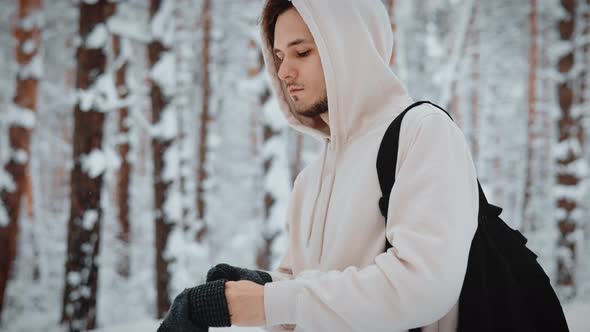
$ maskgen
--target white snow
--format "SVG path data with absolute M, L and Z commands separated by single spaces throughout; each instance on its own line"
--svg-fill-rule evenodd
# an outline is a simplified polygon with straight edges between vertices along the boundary
M 579 156 L 582 150 L 579 140 L 575 137 L 570 137 L 567 139 L 559 142 L 552 147 L 553 151 L 553 156 L 559 160 L 563 160 L 568 158 L 568 153 L 572 153 Z
M 160 7 L 158 11 L 154 16 L 151 21 L 151 30 L 152 38 L 160 41 L 163 45 L 167 46 L 171 46 L 173 42 L 174 38 L 175 28 L 173 16 L 174 14 L 174 1 L 162 1 Z
M 138 10 L 135 8 L 125 8 L 133 5 L 126 2 L 121 2 L 116 5 L 118 6 L 116 14 L 110 17 L 107 22 L 107 26 L 110 32 L 119 36 L 135 40 L 146 44 L 150 42 L 151 38 L 149 30 L 149 20 L 147 15 L 147 11 L 142 10 Z
M 13 150 L 12 153 L 12 161 L 13 159 L 16 163 L 23 164 L 27 162 L 29 158 L 28 159 L 28 154 L 25 150 L 21 149 L 17 149 L 19 150 Z
M 86 41 L 85 46 L 90 49 L 103 48 L 108 40 L 109 33 L 105 24 L 100 22 L 99 24 L 95 25 L 93 29 L 86 37 Z
M 163 209 L 166 216 L 165 220 L 169 222 L 177 222 L 181 220 L 182 216 L 182 198 L 181 193 L 177 190 L 170 190 L 167 196 L 163 205 Z
M 28 63 L 19 67 L 18 72 L 18 77 L 21 79 L 26 79 L 30 78 L 37 79 L 41 78 L 43 74 L 43 61 L 41 53 L 37 53 Z
M 568 322 L 568 326 L 571 332 L 585 332 L 589 331 L 590 323 L 590 301 L 586 302 L 578 301 L 573 302 L 564 306 L 564 311 L 566 318 Z
M 0 191 L 5 190 L 9 192 L 14 191 L 16 188 L 14 181 L 11 175 L 2 167 L 0 167 Z
M 4 123 L 8 126 L 18 126 L 26 128 L 33 128 L 36 121 L 36 117 L 35 112 L 29 109 L 20 106 L 13 103 L 9 103 L 7 109 L 0 119 L 0 122 Z
M 84 229 L 88 231 L 92 230 L 94 226 L 98 220 L 99 214 L 97 210 L 86 210 L 83 216 L 81 221 L 81 225 Z
M 95 149 L 88 154 L 80 157 L 82 170 L 87 173 L 89 177 L 93 178 L 99 176 L 104 173 L 108 169 L 116 169 L 120 167 L 121 162 L 117 154 L 113 150 L 108 148 L 101 149 L 103 150 Z
M 121 105 L 118 97 L 118 93 L 114 81 L 114 76 L 110 73 L 103 73 L 91 87 L 85 90 L 79 89 L 76 92 L 76 96 L 80 106 L 80 111 L 94 111 L 107 112 L 117 108 Z
M 31 13 L 26 17 L 20 21 L 20 25 L 23 30 L 31 30 L 36 27 L 42 27 L 42 26 L 44 22 L 44 18 L 43 11 L 39 10 L 38 10 Z
M 37 44 L 35 40 L 31 39 L 27 39 L 23 44 L 21 49 L 22 49 L 23 52 L 27 54 L 30 54 L 34 52 L 37 46 Z
M 81 280 L 81 277 L 79 272 L 71 271 L 67 274 L 67 280 L 68 284 L 74 287 L 80 284 Z
M 160 115 L 160 121 L 152 126 L 151 134 L 153 138 L 157 138 L 163 140 L 168 140 L 172 139 L 178 135 L 178 123 L 175 110 L 175 106 L 173 103 L 169 103 L 164 109 Z
M 150 74 L 150 76 L 155 83 L 159 86 L 163 94 L 167 97 L 171 97 L 174 93 L 176 89 L 176 85 L 175 68 L 176 64 L 175 57 L 174 53 L 168 51 L 161 54 L 160 58 L 154 65 Z

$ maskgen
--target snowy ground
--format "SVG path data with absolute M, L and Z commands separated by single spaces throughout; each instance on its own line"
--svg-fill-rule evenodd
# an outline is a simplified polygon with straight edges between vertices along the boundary
M 570 330 L 570 332 L 586 332 L 590 331 L 590 302 L 577 302 L 565 306 L 565 312 Z M 159 321 L 144 321 L 132 324 L 95 330 L 94 332 L 135 332 L 156 331 L 160 323 Z M 261 332 L 265 330 L 256 328 L 232 327 L 230 328 L 212 328 L 208 331 L 215 332 Z

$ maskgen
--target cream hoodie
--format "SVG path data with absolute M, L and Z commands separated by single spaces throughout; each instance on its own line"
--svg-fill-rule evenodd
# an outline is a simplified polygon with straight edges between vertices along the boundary
M 264 301 L 267 331 L 284 331 L 287 324 L 294 324 L 299 332 L 385 331 L 394 332 L 422 326 L 425 332 L 456 330 L 457 304 L 466 269 L 470 245 L 477 226 L 478 194 L 475 168 L 463 133 L 444 113 L 432 106 L 424 104 L 409 112 L 403 120 L 397 158 L 396 181 L 390 197 L 387 227 L 377 205 L 381 195 L 376 169 L 377 152 L 384 133 L 390 123 L 412 100 L 388 65 L 392 54 L 393 36 L 387 11 L 380 0 L 292 0 L 294 5 L 311 31 L 321 58 L 328 96 L 330 136 L 308 126 L 291 111 L 290 99 L 277 76 L 270 45 L 263 44 L 264 60 L 281 110 L 292 127 L 320 139 L 323 147 L 319 157 L 298 175 L 292 192 L 287 215 L 288 249 L 277 270 L 270 272 L 274 282 L 264 285 Z M 385 236 L 394 247 L 385 252 Z

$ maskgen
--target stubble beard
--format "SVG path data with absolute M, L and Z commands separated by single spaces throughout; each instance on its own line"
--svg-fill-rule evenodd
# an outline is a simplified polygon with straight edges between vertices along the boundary
M 314 118 L 320 115 L 321 114 L 328 112 L 328 104 L 327 97 L 325 94 L 320 100 L 316 102 L 312 105 L 308 107 L 303 109 L 299 108 L 295 108 L 298 114 L 308 118 Z M 298 97 L 294 97 L 295 101 L 297 101 Z

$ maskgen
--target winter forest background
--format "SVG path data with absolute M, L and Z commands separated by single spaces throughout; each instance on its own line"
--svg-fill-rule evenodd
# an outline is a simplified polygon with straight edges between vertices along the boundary
M 248 268 L 273 269 L 285 250 L 285 206 L 294 177 L 316 155 L 316 143 L 287 127 L 272 94 L 262 62 L 257 24 L 264 0 L 135 0 L 111 2 L 104 0 L 0 0 L 0 331 L 78 331 L 161 318 L 181 289 L 203 283 L 207 269 L 220 261 Z M 382 0 L 392 18 L 396 46 L 392 67 L 416 100 L 428 99 L 448 109 L 469 140 L 479 176 L 491 202 L 504 208 L 502 219 L 525 234 L 565 305 L 590 301 L 590 0 L 420 0 Z M 577 316 L 590 316 L 590 305 L 576 310 Z

